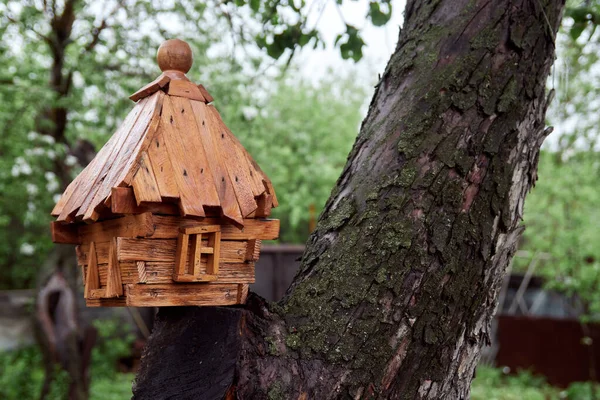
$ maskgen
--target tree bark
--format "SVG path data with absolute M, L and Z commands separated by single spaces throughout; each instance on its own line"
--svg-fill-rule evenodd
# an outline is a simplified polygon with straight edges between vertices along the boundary
M 545 129 L 544 118 L 549 99 L 543 89 L 554 58 L 554 39 L 561 17 L 564 0 L 416 0 L 407 2 L 404 24 L 397 47 L 381 79 L 347 163 L 307 245 L 300 269 L 283 301 L 271 305 L 252 295 L 246 307 L 218 310 L 208 308 L 160 309 L 156 327 L 146 349 L 134 389 L 135 399 L 165 398 L 238 399 L 467 399 L 482 346 L 489 344 L 490 328 L 504 271 L 519 241 L 524 198 L 535 181 L 539 148 L 551 129 Z M 206 358 L 195 350 L 200 343 L 217 343 L 218 348 L 229 349 L 227 356 Z

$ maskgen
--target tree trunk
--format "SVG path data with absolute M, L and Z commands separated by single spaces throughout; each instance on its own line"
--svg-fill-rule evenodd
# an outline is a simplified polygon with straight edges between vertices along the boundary
M 489 332 L 504 271 L 518 244 L 524 197 L 535 181 L 539 148 L 550 130 L 543 126 L 548 101 L 543 90 L 554 56 L 554 39 L 562 13 L 564 0 L 440 0 L 408 2 L 398 44 L 378 85 L 368 113 L 345 168 L 310 239 L 298 273 L 283 302 L 269 305 L 253 295 L 245 308 L 217 309 L 206 308 L 160 309 L 155 330 L 147 346 L 134 390 L 136 399 L 176 398 L 181 399 L 324 399 L 341 398 L 364 399 L 467 399 L 482 345 L 489 344 Z

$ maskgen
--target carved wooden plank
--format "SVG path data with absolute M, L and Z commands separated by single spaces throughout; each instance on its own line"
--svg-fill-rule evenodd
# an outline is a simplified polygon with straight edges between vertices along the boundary
M 117 250 L 119 261 L 158 261 L 174 263 L 176 253 L 177 241 L 174 239 L 150 239 L 128 238 L 119 237 L 117 240 Z M 220 263 L 239 263 L 244 262 L 248 250 L 253 253 L 257 252 L 254 247 L 250 248 L 245 241 L 235 241 L 221 240 L 221 246 Z M 96 243 L 96 251 L 98 260 L 98 264 L 108 264 L 108 258 L 109 242 Z M 89 243 L 85 243 L 77 247 L 77 257 L 79 265 L 86 265 L 89 252 Z M 208 250 L 203 249 L 207 247 L 208 241 L 203 239 L 201 252 L 207 254 Z
M 128 306 L 160 307 L 165 306 L 202 306 L 233 305 L 237 303 L 237 297 L 238 289 L 236 284 L 195 283 L 193 284 L 171 284 L 149 285 L 126 285 L 126 302 Z
M 185 275 L 180 275 L 174 278 L 173 280 L 177 282 L 185 283 L 200 282 L 210 282 L 217 281 L 218 279 L 217 275 L 209 274 L 199 274 L 195 275 L 189 274 L 183 274 Z
M 90 299 L 93 299 L 106 298 L 106 288 L 104 287 L 100 288 L 98 288 L 96 289 L 90 290 L 89 296 L 86 298 Z
M 123 307 L 127 306 L 125 297 L 121 297 L 119 298 L 112 298 L 108 299 L 104 298 L 94 299 L 86 299 L 86 307 Z
M 98 265 L 108 263 L 108 256 L 109 242 L 95 242 L 95 247 Z M 89 255 L 90 243 L 84 243 L 76 247 L 76 251 L 77 261 L 79 265 L 87 265 L 87 260 L 89 259 Z
M 148 152 L 160 193 L 162 197 L 171 198 L 179 198 L 179 190 L 174 179 L 175 173 L 167 152 L 164 138 L 163 127 L 159 126 L 158 130 L 151 144 L 149 145 Z
M 54 221 L 52 221 L 50 225 L 51 229 L 51 238 L 54 243 L 77 244 L 81 243 L 79 235 L 77 226 L 73 224 L 65 224 Z
M 120 218 L 105 221 L 87 225 L 81 225 L 79 228 L 79 234 L 83 242 L 95 241 L 96 242 L 106 242 L 115 237 L 146 237 L 151 236 L 154 232 L 153 218 L 151 213 L 147 212 L 142 214 L 125 216 Z
M 214 98 L 213 98 L 202 84 L 199 84 L 197 85 L 205 100 L 208 104 L 209 103 L 214 101 Z
M 236 137 L 231 132 L 224 123 L 219 113 L 213 105 L 208 105 L 207 108 L 214 118 L 210 119 L 215 122 L 221 134 L 228 144 L 229 153 L 233 155 L 236 159 L 235 166 L 240 166 L 240 168 L 236 168 L 236 175 L 239 181 L 245 185 L 243 190 L 247 192 L 250 187 L 253 196 L 258 196 L 265 191 L 264 185 L 262 183 L 262 176 L 256 169 L 250 156 Z M 233 166 L 235 165 L 230 163 L 227 166 Z
M 220 263 L 219 272 L 217 276 L 217 281 L 221 283 L 255 283 L 255 268 L 254 263 Z M 173 263 L 157 262 L 146 262 L 146 269 L 148 277 L 147 284 L 169 283 L 173 282 Z M 200 275 L 204 275 L 206 271 L 206 263 L 201 263 Z M 122 266 L 127 263 L 123 261 Z M 135 283 L 134 281 L 124 283 Z
M 139 161 L 142 152 L 147 150 L 149 147 L 158 130 L 160 123 L 160 115 L 162 111 L 163 103 L 165 96 L 164 92 L 159 91 L 152 97 L 157 97 L 156 104 L 152 118 L 148 124 L 145 133 L 141 138 L 141 139 L 134 148 L 133 152 L 131 153 L 133 157 L 129 157 L 126 165 L 123 171 L 117 179 L 118 184 L 114 186 L 126 186 L 131 184 L 133 176 L 136 171 L 135 166 Z
M 267 178 L 263 178 L 263 183 L 267 189 L 268 193 L 272 196 L 272 207 L 278 207 L 278 202 L 276 194 L 271 181 Z
M 137 283 L 139 279 L 138 271 L 136 262 L 130 261 L 132 262 L 121 262 L 120 265 L 122 283 Z M 107 285 L 108 277 L 108 264 L 102 264 L 98 263 L 98 269 L 99 281 L 100 287 L 104 287 Z M 84 269 L 84 273 L 87 273 L 87 266 L 83 266 Z
M 81 208 L 92 200 L 105 175 L 112 164 L 112 159 L 122 145 L 142 111 L 146 108 L 147 101 L 140 101 L 127 116 L 123 123 L 85 169 L 81 172 L 69 186 L 64 194 L 72 193 L 64 202 L 60 201 L 53 213 L 58 212 L 57 208 L 61 202 L 62 207 L 58 217 L 58 221 L 70 220 L 72 213 Z
M 93 289 L 100 289 L 100 284 L 97 259 L 94 242 L 91 242 L 89 246 L 89 256 L 87 262 L 87 273 L 85 277 L 84 296 L 85 298 L 89 298 Z
M 117 256 L 117 247 L 116 238 L 112 238 L 114 239 L 110 242 L 109 255 L 108 272 L 107 279 L 106 292 L 105 297 L 118 297 L 123 295 L 123 290 L 120 266 Z
M 249 289 L 249 285 L 247 284 L 239 284 L 238 287 L 238 295 L 237 300 L 238 304 L 245 304 L 248 296 Z
M 243 229 L 238 228 L 230 224 L 221 225 L 221 230 L 222 240 L 233 240 L 256 239 L 270 240 L 277 239 L 279 234 L 280 221 L 272 219 L 244 219 L 244 225 Z M 220 223 L 219 219 L 207 218 L 201 222 L 174 216 L 160 216 L 154 215 L 153 218 L 155 230 L 152 237 L 157 239 L 176 238 L 181 227 L 190 227 L 201 224 L 211 225 Z
M 171 98 L 167 97 L 163 105 L 163 110 L 161 118 L 161 124 L 164 134 L 165 143 L 170 160 L 174 170 L 174 179 L 179 189 L 180 203 L 181 209 L 184 215 L 205 217 L 203 206 L 219 206 L 219 199 L 212 180 L 210 167 L 206 160 L 206 156 L 201 142 L 188 100 L 188 107 L 175 107 L 174 103 Z M 188 150 L 193 149 L 193 153 Z
M 147 278 L 146 265 L 145 261 L 137 261 L 136 264 L 138 272 L 138 283 L 145 283 L 147 282 Z
M 184 98 L 191 99 L 199 101 L 204 102 L 206 101 L 198 86 L 190 81 L 182 80 L 172 80 L 169 85 L 168 92 L 167 92 L 170 96 L 174 96 Z
M 171 80 L 168 76 L 163 73 L 156 79 L 140 89 L 128 98 L 135 102 L 139 100 L 149 96 L 167 85 Z
M 212 178 L 219 197 L 221 207 L 223 216 L 240 225 L 243 225 L 243 219 L 229 174 L 225 165 L 228 160 L 221 154 L 231 149 L 222 149 L 223 141 L 219 139 L 221 135 L 216 124 L 208 117 L 206 106 L 203 102 L 193 101 L 182 101 L 180 102 L 190 104 L 202 142 L 208 162 L 211 167 Z
M 209 235 L 207 247 L 213 247 L 213 254 L 209 254 L 207 260 L 207 266 L 206 268 L 207 274 L 213 275 L 217 275 L 219 272 L 219 262 L 221 242 L 221 232 L 219 231 Z
M 133 178 L 132 183 L 133 189 L 138 207 L 143 202 L 161 202 L 162 200 L 158 185 L 156 181 L 150 160 L 148 156 L 147 152 L 142 152 L 138 169 Z
M 202 238 L 201 234 L 191 235 L 191 244 L 190 249 L 189 260 L 190 270 L 187 271 L 195 276 L 200 276 L 201 258 Z
M 256 239 L 252 239 L 248 241 L 245 256 L 245 261 L 254 261 L 258 260 L 260 251 L 261 241 L 262 240 Z
M 146 203 L 138 206 L 134 192 L 132 187 L 114 187 L 111 191 L 111 212 L 114 214 L 140 214 L 146 212 L 150 212 L 163 215 L 179 215 L 179 210 L 177 204 L 166 203 L 162 202 L 158 203 Z
M 189 239 L 189 235 L 183 233 L 179 233 L 178 235 L 176 252 L 175 259 L 175 267 L 173 270 L 173 280 L 187 272 L 186 267 L 187 256 Z
M 273 202 L 273 196 L 264 192 L 262 195 L 257 198 L 257 204 L 258 206 L 255 212 L 255 217 L 260 218 L 268 217 L 270 215 Z
M 122 186 L 122 182 L 129 184 L 131 179 L 127 179 L 128 175 L 132 178 L 135 171 L 132 167 L 139 161 L 137 155 L 142 148 L 146 148 L 149 142 L 154 134 L 159 121 L 158 116 L 164 96 L 165 95 L 160 91 L 147 98 L 147 103 L 135 124 L 127 136 L 117 155 L 111 159 L 111 166 L 93 198 L 85 208 L 85 210 L 80 210 L 79 214 L 83 213 L 83 219 L 87 221 L 95 221 L 97 218 L 97 209 L 111 193 L 112 187 Z
M 59 220 L 67 213 L 73 212 L 76 206 L 78 216 L 83 216 L 94 200 L 98 192 L 105 183 L 107 177 L 120 151 L 133 129 L 140 116 L 149 110 L 149 100 L 143 100 L 136 104 L 133 110 L 129 113 L 124 122 L 102 148 L 96 157 L 99 161 L 92 166 L 91 162 L 87 172 L 88 166 L 76 179 L 81 177 L 88 182 L 73 195 L 69 207 L 65 209 L 59 218 Z
M 217 281 L 223 283 L 255 283 L 255 266 L 253 262 L 243 263 L 238 262 L 236 263 L 220 263 L 217 277 Z M 173 283 L 173 278 L 174 262 L 151 262 L 145 261 L 145 267 L 147 280 L 145 284 L 150 284 Z M 133 284 L 139 282 L 139 275 L 136 261 L 121 261 L 120 265 L 122 281 L 123 284 Z M 99 283 L 101 288 L 107 286 L 107 280 L 108 264 L 98 264 L 99 278 Z M 206 261 L 201 262 L 200 275 L 206 275 Z M 88 268 L 84 265 L 84 274 Z
M 201 225 L 197 226 L 189 227 L 184 227 L 180 228 L 180 231 L 188 235 L 195 234 L 211 233 L 218 232 L 220 231 L 221 227 L 220 225 Z
M 224 150 L 221 155 L 231 183 L 240 209 L 243 217 L 247 216 L 253 212 L 257 206 L 254 196 L 252 184 L 254 184 L 250 177 L 247 162 L 239 157 L 244 155 L 236 150 L 237 144 L 229 137 L 230 133 L 226 131 L 220 117 L 213 106 L 205 107 L 211 133 L 220 143 L 220 147 Z

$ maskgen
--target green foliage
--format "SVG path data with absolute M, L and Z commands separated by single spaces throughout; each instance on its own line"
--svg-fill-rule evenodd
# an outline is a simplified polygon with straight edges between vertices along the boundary
M 216 103 L 227 124 L 273 182 L 280 205 L 273 210 L 272 216 L 281 220 L 281 240 L 285 242 L 303 243 L 309 235 L 309 207 L 314 205 L 318 214 L 324 205 L 336 180 L 340 174 L 357 133 L 362 114 L 360 108 L 366 97 L 365 89 L 354 82 L 354 76 L 344 78 L 326 79 L 315 85 L 299 80 L 291 82 L 280 81 L 272 87 L 263 101 L 253 102 L 251 98 L 243 99 L 247 104 L 231 104 L 221 107 L 221 103 Z
M 90 388 L 90 400 L 123 400 L 132 398 L 132 383 L 136 375 L 132 373 L 118 373 L 108 378 L 102 378 L 96 379 L 93 377 Z
M 6 352 L 0 352 L 0 398 L 7 400 L 16 400 L 31 399 L 39 397 L 44 377 L 43 362 L 42 355 L 36 347 L 28 347 L 17 350 Z M 68 388 L 68 377 L 67 373 L 57 367 L 55 371 L 55 375 L 56 379 L 50 390 L 48 398 L 51 400 L 61 400 L 67 398 Z
M 335 42 L 335 43 L 340 45 L 340 49 L 341 53 L 343 59 L 347 59 L 351 58 L 356 61 L 360 60 L 362 57 L 362 48 L 365 44 L 363 40 L 360 35 L 359 30 L 353 26 L 346 24 L 346 32 L 337 36 Z
M 522 370 L 515 375 L 508 375 L 504 373 L 502 369 L 485 366 L 478 366 L 476 376 L 472 383 L 471 390 L 471 396 L 472 400 L 557 400 L 561 399 L 574 400 L 594 400 L 598 398 L 599 388 L 598 384 L 594 385 L 590 382 L 577 382 L 570 384 L 567 388 L 563 390 L 553 387 L 546 383 L 544 377 L 532 374 L 530 371 Z
M 226 3 L 235 3 L 237 11 L 230 10 L 233 15 L 238 17 L 247 13 L 251 15 L 256 24 L 249 24 L 245 23 L 238 29 L 247 31 L 255 40 L 259 47 L 266 50 L 269 56 L 278 59 L 287 51 L 291 58 L 297 48 L 305 47 L 310 44 L 315 48 L 323 43 L 323 38 L 318 29 L 310 24 L 312 13 L 322 13 L 326 3 L 314 8 L 315 3 L 310 1 L 308 7 L 305 0 L 295 1 L 265 0 L 230 0 Z M 365 44 L 358 29 L 348 24 L 344 19 L 340 7 L 346 0 L 336 0 L 335 4 L 338 9 L 340 17 L 346 28 L 346 32 L 339 35 L 336 43 L 339 47 L 341 56 L 345 59 L 351 58 L 356 61 L 362 59 L 362 50 Z M 392 15 L 392 0 L 371 0 L 365 18 L 375 26 L 382 26 L 389 22 Z M 235 25 L 235 17 L 230 24 Z M 319 14 L 317 20 L 321 19 Z
M 600 389 L 599 385 L 595 385 L 590 382 L 575 382 L 570 385 L 564 392 L 567 399 L 572 400 L 597 400 L 600 393 Z
M 571 295 L 577 295 L 584 305 L 587 314 L 597 314 L 600 310 L 600 248 L 596 245 L 600 240 L 600 230 L 597 225 L 600 217 L 600 163 L 594 152 L 580 152 L 568 157 L 560 153 L 541 152 L 539 167 L 539 181 L 528 197 L 525 205 L 524 222 L 527 228 L 520 248 L 534 252 L 542 252 L 550 254 L 552 259 L 544 263 L 536 272 L 547 278 L 547 287 Z M 519 259 L 515 259 L 515 267 L 524 269 L 525 265 L 518 265 Z
M 99 378 L 112 378 L 119 359 L 128 356 L 131 352 L 131 348 L 135 338 L 129 326 L 123 325 L 120 321 L 114 320 L 100 319 L 102 320 L 95 320 L 93 324 L 98 331 L 99 340 L 92 352 L 92 360 L 91 375 L 94 379 Z
M 99 336 L 99 342 L 93 350 L 90 374 L 91 378 L 90 395 L 90 400 L 119 400 L 132 397 L 131 388 L 134 374 L 122 374 L 117 372 L 117 360 L 130 354 L 133 337 L 127 328 L 117 321 L 111 320 L 101 320 L 94 324 L 98 330 Z M 40 393 L 44 378 L 43 358 L 38 348 L 31 346 L 12 351 L 0 352 L 0 398 L 4 400 L 21 400 L 38 398 Z M 65 400 L 68 396 L 69 378 L 67 372 L 57 367 L 55 373 L 55 379 L 50 387 L 49 400 Z
M 555 125 L 559 136 L 551 136 L 539 159 L 539 180 L 525 202 L 524 222 L 526 229 L 520 249 L 534 253 L 548 253 L 552 258 L 539 264 L 535 273 L 546 277 L 547 287 L 569 295 L 575 295 L 583 307 L 585 320 L 600 311 L 600 254 L 596 244 L 600 239 L 598 224 L 600 196 L 600 166 L 598 162 L 598 147 L 600 116 L 598 112 L 600 95 L 600 73 L 598 67 L 600 60 L 600 34 L 596 28 L 600 9 L 600 1 L 568 1 L 562 28 L 557 37 L 557 48 L 558 58 L 548 85 L 556 90 L 556 98 L 551 104 L 548 114 L 549 125 Z M 514 259 L 516 270 L 527 268 L 528 259 Z
M 599 107 L 600 91 L 600 71 L 598 67 L 600 60 L 600 30 L 596 29 L 599 19 L 600 4 L 598 0 L 584 2 L 580 1 L 568 1 L 562 28 L 557 37 L 557 59 L 549 85 L 556 90 L 556 98 L 551 105 L 548 114 L 550 123 L 556 125 L 560 134 L 557 145 L 553 146 L 553 150 L 563 152 L 598 150 L 598 146 L 600 119 Z
M 590 30 L 590 36 L 593 36 L 595 30 L 600 21 L 600 4 L 594 1 L 587 1 L 585 2 L 570 2 L 571 4 L 565 9 L 565 17 L 572 19 L 573 22 L 567 30 L 570 36 L 573 40 L 577 40 L 585 30 Z
M 378 26 L 382 26 L 386 24 L 390 19 L 392 15 L 392 7 L 391 0 L 381 2 L 373 2 L 373 1 L 369 3 L 369 8 L 368 17 L 372 20 L 373 25 Z
M 471 387 L 471 399 L 477 400 L 559 400 L 559 390 L 546 384 L 543 377 L 535 376 L 528 371 L 519 371 L 517 375 L 506 375 L 500 369 L 483 366 L 479 366 Z

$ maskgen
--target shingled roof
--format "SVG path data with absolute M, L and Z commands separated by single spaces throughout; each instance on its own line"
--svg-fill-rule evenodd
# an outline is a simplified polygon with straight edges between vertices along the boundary
M 110 205 L 112 189 L 119 187 L 132 187 L 137 204 L 168 202 L 178 204 L 182 216 L 201 217 L 218 214 L 239 226 L 243 225 L 243 219 L 252 215 L 260 202 L 268 202 L 270 206 L 278 206 L 271 182 L 233 134 L 229 131 L 215 107 L 211 104 L 212 98 L 203 86 L 193 84 L 185 75 L 191 66 L 191 50 L 186 43 L 178 40 L 164 42 L 159 50 L 158 61 L 163 72 L 159 78 L 130 97 L 137 102 L 122 124 L 91 162 L 66 189 L 51 213 L 60 222 L 96 221 Z

